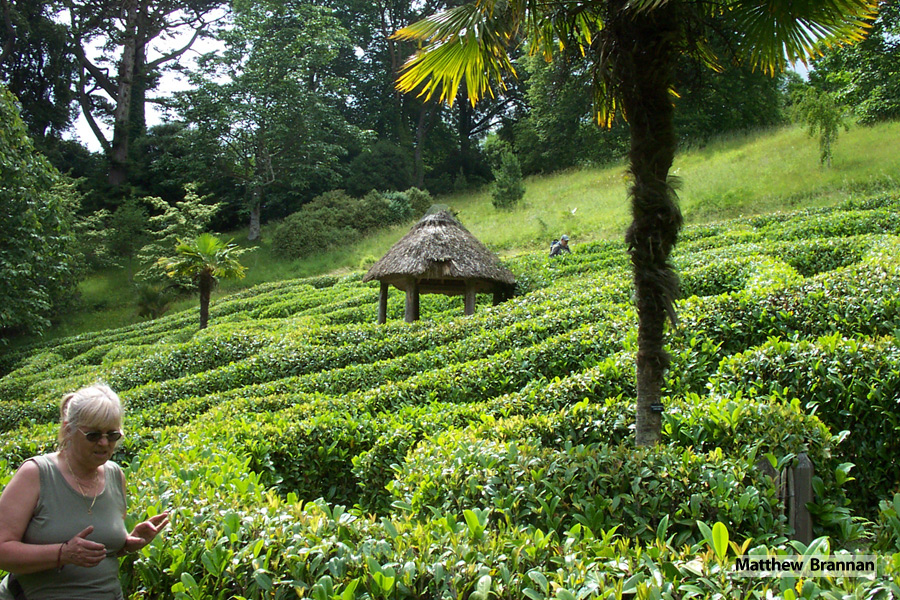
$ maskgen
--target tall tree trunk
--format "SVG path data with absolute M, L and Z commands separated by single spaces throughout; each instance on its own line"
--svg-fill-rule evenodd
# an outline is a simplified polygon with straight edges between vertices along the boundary
M 670 40 L 675 39 L 677 13 L 668 6 L 643 13 L 639 16 L 626 15 L 616 23 L 618 39 L 626 42 L 634 50 L 626 55 L 618 66 L 624 112 L 630 126 L 630 168 L 634 183 L 630 191 L 633 222 L 625 235 L 632 263 L 638 318 L 636 444 L 641 447 L 658 443 L 661 436 L 661 390 L 670 358 L 664 347 L 664 331 L 667 318 L 675 321 L 674 302 L 679 293 L 679 282 L 669 259 L 682 223 L 676 195 L 668 179 L 676 147 L 673 106 L 669 91 L 673 83 L 675 59 L 678 55 Z
M 134 161 L 139 159 L 135 155 L 136 143 L 147 133 L 146 118 L 146 99 L 150 74 L 148 70 L 146 59 L 146 45 L 139 41 L 136 47 L 135 54 L 133 78 L 130 107 L 128 136 L 129 160 Z
M 419 110 L 419 115 L 416 132 L 416 140 L 414 154 L 415 184 L 419 189 L 424 189 L 424 145 L 427 134 L 431 127 L 432 116 L 435 109 L 435 105 L 432 101 L 422 105 Z
M 252 182 L 251 198 L 249 207 L 250 211 L 250 216 L 248 236 L 248 241 L 255 241 L 260 239 L 261 235 L 261 210 L 262 190 L 260 185 L 256 182 Z
M 200 275 L 199 280 L 200 306 L 200 329 L 206 329 L 209 318 L 209 306 L 211 297 L 211 293 L 214 281 L 212 275 L 208 270 L 204 270 Z
M 137 40 L 137 25 L 139 13 L 137 0 L 127 0 L 123 3 L 122 10 L 125 29 L 123 36 L 123 50 L 119 68 L 117 94 L 115 100 L 113 139 L 111 149 L 108 179 L 111 186 L 118 187 L 127 182 L 128 176 L 128 152 L 129 144 L 131 99 L 135 72 L 135 63 Z

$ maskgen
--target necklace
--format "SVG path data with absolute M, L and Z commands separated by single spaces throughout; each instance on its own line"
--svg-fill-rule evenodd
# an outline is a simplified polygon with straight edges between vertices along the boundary
M 88 494 L 83 489 L 79 480 L 78 476 L 76 476 L 72 468 L 68 458 L 67 454 L 64 454 L 63 458 L 81 494 L 84 499 L 85 503 L 87 503 Z M 88 514 L 92 516 L 92 510 L 97 498 L 99 494 L 94 496 L 90 503 L 88 507 Z M 96 476 L 93 481 L 96 482 L 97 478 Z

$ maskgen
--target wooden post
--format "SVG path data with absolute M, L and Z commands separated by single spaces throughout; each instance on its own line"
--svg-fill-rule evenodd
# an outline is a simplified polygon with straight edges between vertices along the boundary
M 465 295 L 464 311 L 465 315 L 473 315 L 475 311 L 476 301 L 476 293 L 475 289 L 472 285 L 466 284 Z
M 389 284 L 385 281 L 381 281 L 380 286 L 378 311 L 377 324 L 386 324 Z
M 420 318 L 419 309 L 419 286 L 417 280 L 410 280 L 407 285 L 406 290 L 406 294 L 405 313 L 404 317 L 406 322 L 411 323 L 418 320 Z
M 789 524 L 794 530 L 794 539 L 808 545 L 812 540 L 812 517 L 805 504 L 813 500 L 812 485 L 812 480 L 814 473 L 814 468 L 807 454 L 801 452 L 798 456 L 797 466 L 791 469 L 789 473 Z

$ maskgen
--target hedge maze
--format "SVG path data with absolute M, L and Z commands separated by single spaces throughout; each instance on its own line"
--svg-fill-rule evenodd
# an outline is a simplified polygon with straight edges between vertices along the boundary
M 29 456 L 53 449 L 61 394 L 102 379 L 118 391 L 126 405 L 128 435 L 116 457 L 129 476 L 130 521 L 167 509 L 175 511 L 171 530 L 139 555 L 122 559 L 126 590 L 134 598 L 573 598 L 854 597 L 900 594 L 898 560 L 877 580 L 810 580 L 804 583 L 733 577 L 729 569 L 738 553 L 788 551 L 789 532 L 776 483 L 754 465 L 764 459 L 781 468 L 805 451 L 816 466 L 815 535 L 829 537 L 831 547 L 900 553 L 900 344 L 900 195 L 883 193 L 827 208 L 749 218 L 684 229 L 675 257 L 685 296 L 678 304 L 680 324 L 667 337 L 673 364 L 666 383 L 662 446 L 648 450 L 633 447 L 635 324 L 627 257 L 621 242 L 580 244 L 573 254 L 549 261 L 541 252 L 506 259 L 520 284 L 516 298 L 463 318 L 459 298 L 423 296 L 423 321 L 404 323 L 402 293 L 390 296 L 387 325 L 376 325 L 378 285 L 361 283 L 361 273 L 270 283 L 223 298 L 211 306 L 209 328 L 198 332 L 191 312 L 29 348 L 3 357 L 0 385 L 0 484 Z

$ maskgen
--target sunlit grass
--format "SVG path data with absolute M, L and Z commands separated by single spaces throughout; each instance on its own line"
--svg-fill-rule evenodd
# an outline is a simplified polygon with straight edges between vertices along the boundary
M 809 206 L 831 205 L 853 194 L 900 187 L 900 154 L 896 150 L 900 136 L 900 122 L 843 130 L 834 148 L 833 167 L 819 166 L 817 142 L 799 128 L 791 127 L 722 137 L 700 148 L 686 149 L 677 155 L 672 174 L 680 179 L 679 202 L 688 224 Z M 526 179 L 526 195 L 518 208 L 501 212 L 492 207 L 489 187 L 467 193 L 436 198 L 436 202 L 450 206 L 465 226 L 486 245 L 502 255 L 547 248 L 551 240 L 567 233 L 576 252 L 578 244 L 597 239 L 622 239 L 629 220 L 625 162 L 601 167 L 570 171 Z M 257 246 L 240 260 L 248 268 L 245 280 L 220 283 L 212 299 L 264 282 L 365 269 L 397 242 L 415 222 L 416 218 L 357 241 L 340 245 L 303 260 L 287 260 L 271 242 L 272 226 L 264 227 L 262 242 L 252 244 L 246 241 L 246 229 L 226 235 L 242 246 Z M 138 320 L 131 285 L 121 271 L 94 274 L 79 285 L 80 298 L 71 314 L 44 335 L 54 337 L 124 325 Z M 196 297 L 182 299 L 169 310 L 195 309 Z

